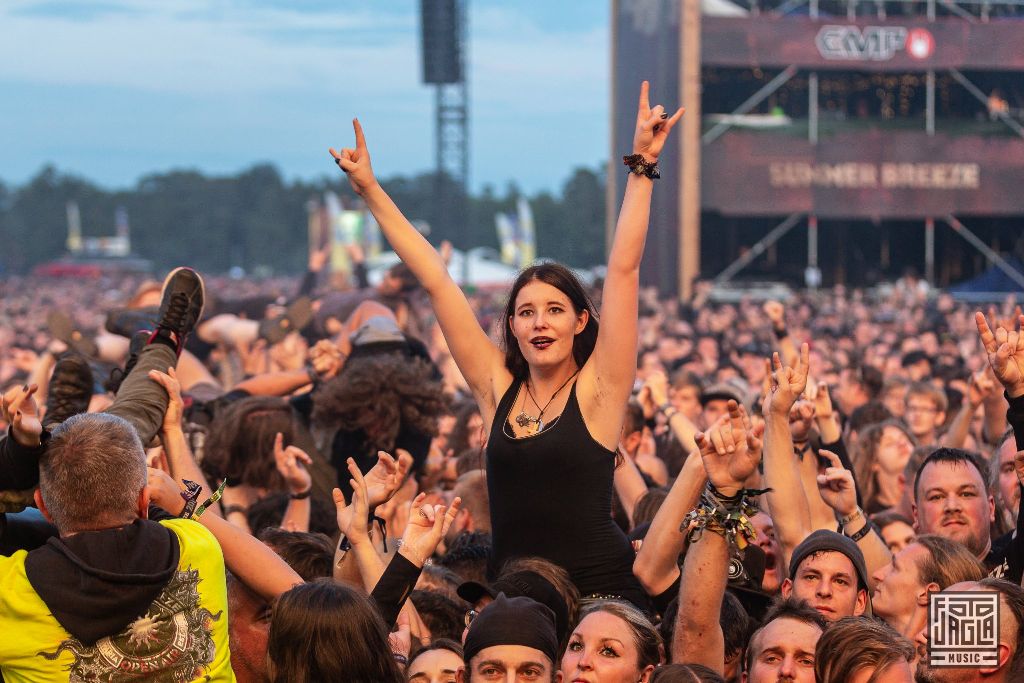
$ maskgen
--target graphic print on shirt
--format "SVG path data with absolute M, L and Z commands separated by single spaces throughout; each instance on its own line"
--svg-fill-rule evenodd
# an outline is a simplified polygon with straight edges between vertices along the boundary
M 183 683 L 197 679 L 208 680 L 203 668 L 214 660 L 215 646 L 212 636 L 212 623 L 221 619 L 222 611 L 215 614 L 200 606 L 200 596 L 198 590 L 199 572 L 190 568 L 176 573 L 145 614 L 116 635 L 99 640 L 94 646 L 86 646 L 74 638 L 63 641 L 56 651 L 37 653 L 48 660 L 54 660 L 67 650 L 76 658 L 69 668 L 69 683 L 125 683 L 138 680 L 142 676 L 155 683 Z

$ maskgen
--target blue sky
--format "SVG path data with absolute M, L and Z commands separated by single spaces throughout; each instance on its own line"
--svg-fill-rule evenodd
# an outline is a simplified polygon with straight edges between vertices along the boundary
M 335 172 L 325 148 L 351 144 L 351 117 L 361 117 L 379 176 L 430 170 L 433 164 L 433 89 L 420 84 L 418 0 L 2 0 L 0 10 L 0 180 L 22 184 L 47 163 L 110 187 L 128 187 L 144 174 L 191 167 L 212 174 L 230 174 L 259 162 L 273 162 L 288 179 L 314 177 Z M 476 189 L 489 182 L 500 190 L 511 180 L 528 191 L 558 188 L 575 166 L 595 164 L 607 157 L 609 77 L 609 2 L 605 0 L 470 0 L 471 184 Z

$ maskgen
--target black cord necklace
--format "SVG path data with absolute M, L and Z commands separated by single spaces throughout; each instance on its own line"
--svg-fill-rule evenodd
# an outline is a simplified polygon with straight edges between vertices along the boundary
M 579 368 L 576 369 L 551 396 L 543 407 L 541 407 L 533 394 L 530 384 L 529 379 L 525 383 L 528 394 L 540 411 L 536 417 L 531 416 L 525 412 L 525 400 L 523 409 L 516 417 L 516 423 L 522 428 L 530 430 L 530 433 L 538 433 L 543 429 L 544 425 L 542 418 L 545 411 L 554 399 L 560 392 L 579 372 Z

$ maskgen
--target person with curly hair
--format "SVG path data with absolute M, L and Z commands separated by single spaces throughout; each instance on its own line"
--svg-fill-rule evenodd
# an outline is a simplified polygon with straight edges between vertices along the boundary
M 418 472 L 427 456 L 432 438 L 437 432 L 437 420 L 446 410 L 442 386 L 436 378 L 434 369 L 427 361 L 396 352 L 385 352 L 350 357 L 339 375 L 319 386 L 307 401 L 293 402 L 302 414 L 308 408 L 310 428 L 319 451 L 324 454 L 339 473 L 338 486 L 348 498 L 351 494 L 348 482 L 346 459 L 351 457 L 364 473 L 377 463 L 377 451 L 393 453 L 402 448 L 413 456 L 413 471 Z

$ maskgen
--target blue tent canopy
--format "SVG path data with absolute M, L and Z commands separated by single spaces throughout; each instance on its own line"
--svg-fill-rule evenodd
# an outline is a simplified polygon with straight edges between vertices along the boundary
M 976 277 L 951 286 L 948 290 L 953 293 L 1008 293 L 1021 292 L 1022 288 L 1001 269 L 992 264 L 989 269 Z M 1015 270 L 1024 274 L 1024 264 L 1019 258 L 1011 257 L 1004 260 Z

